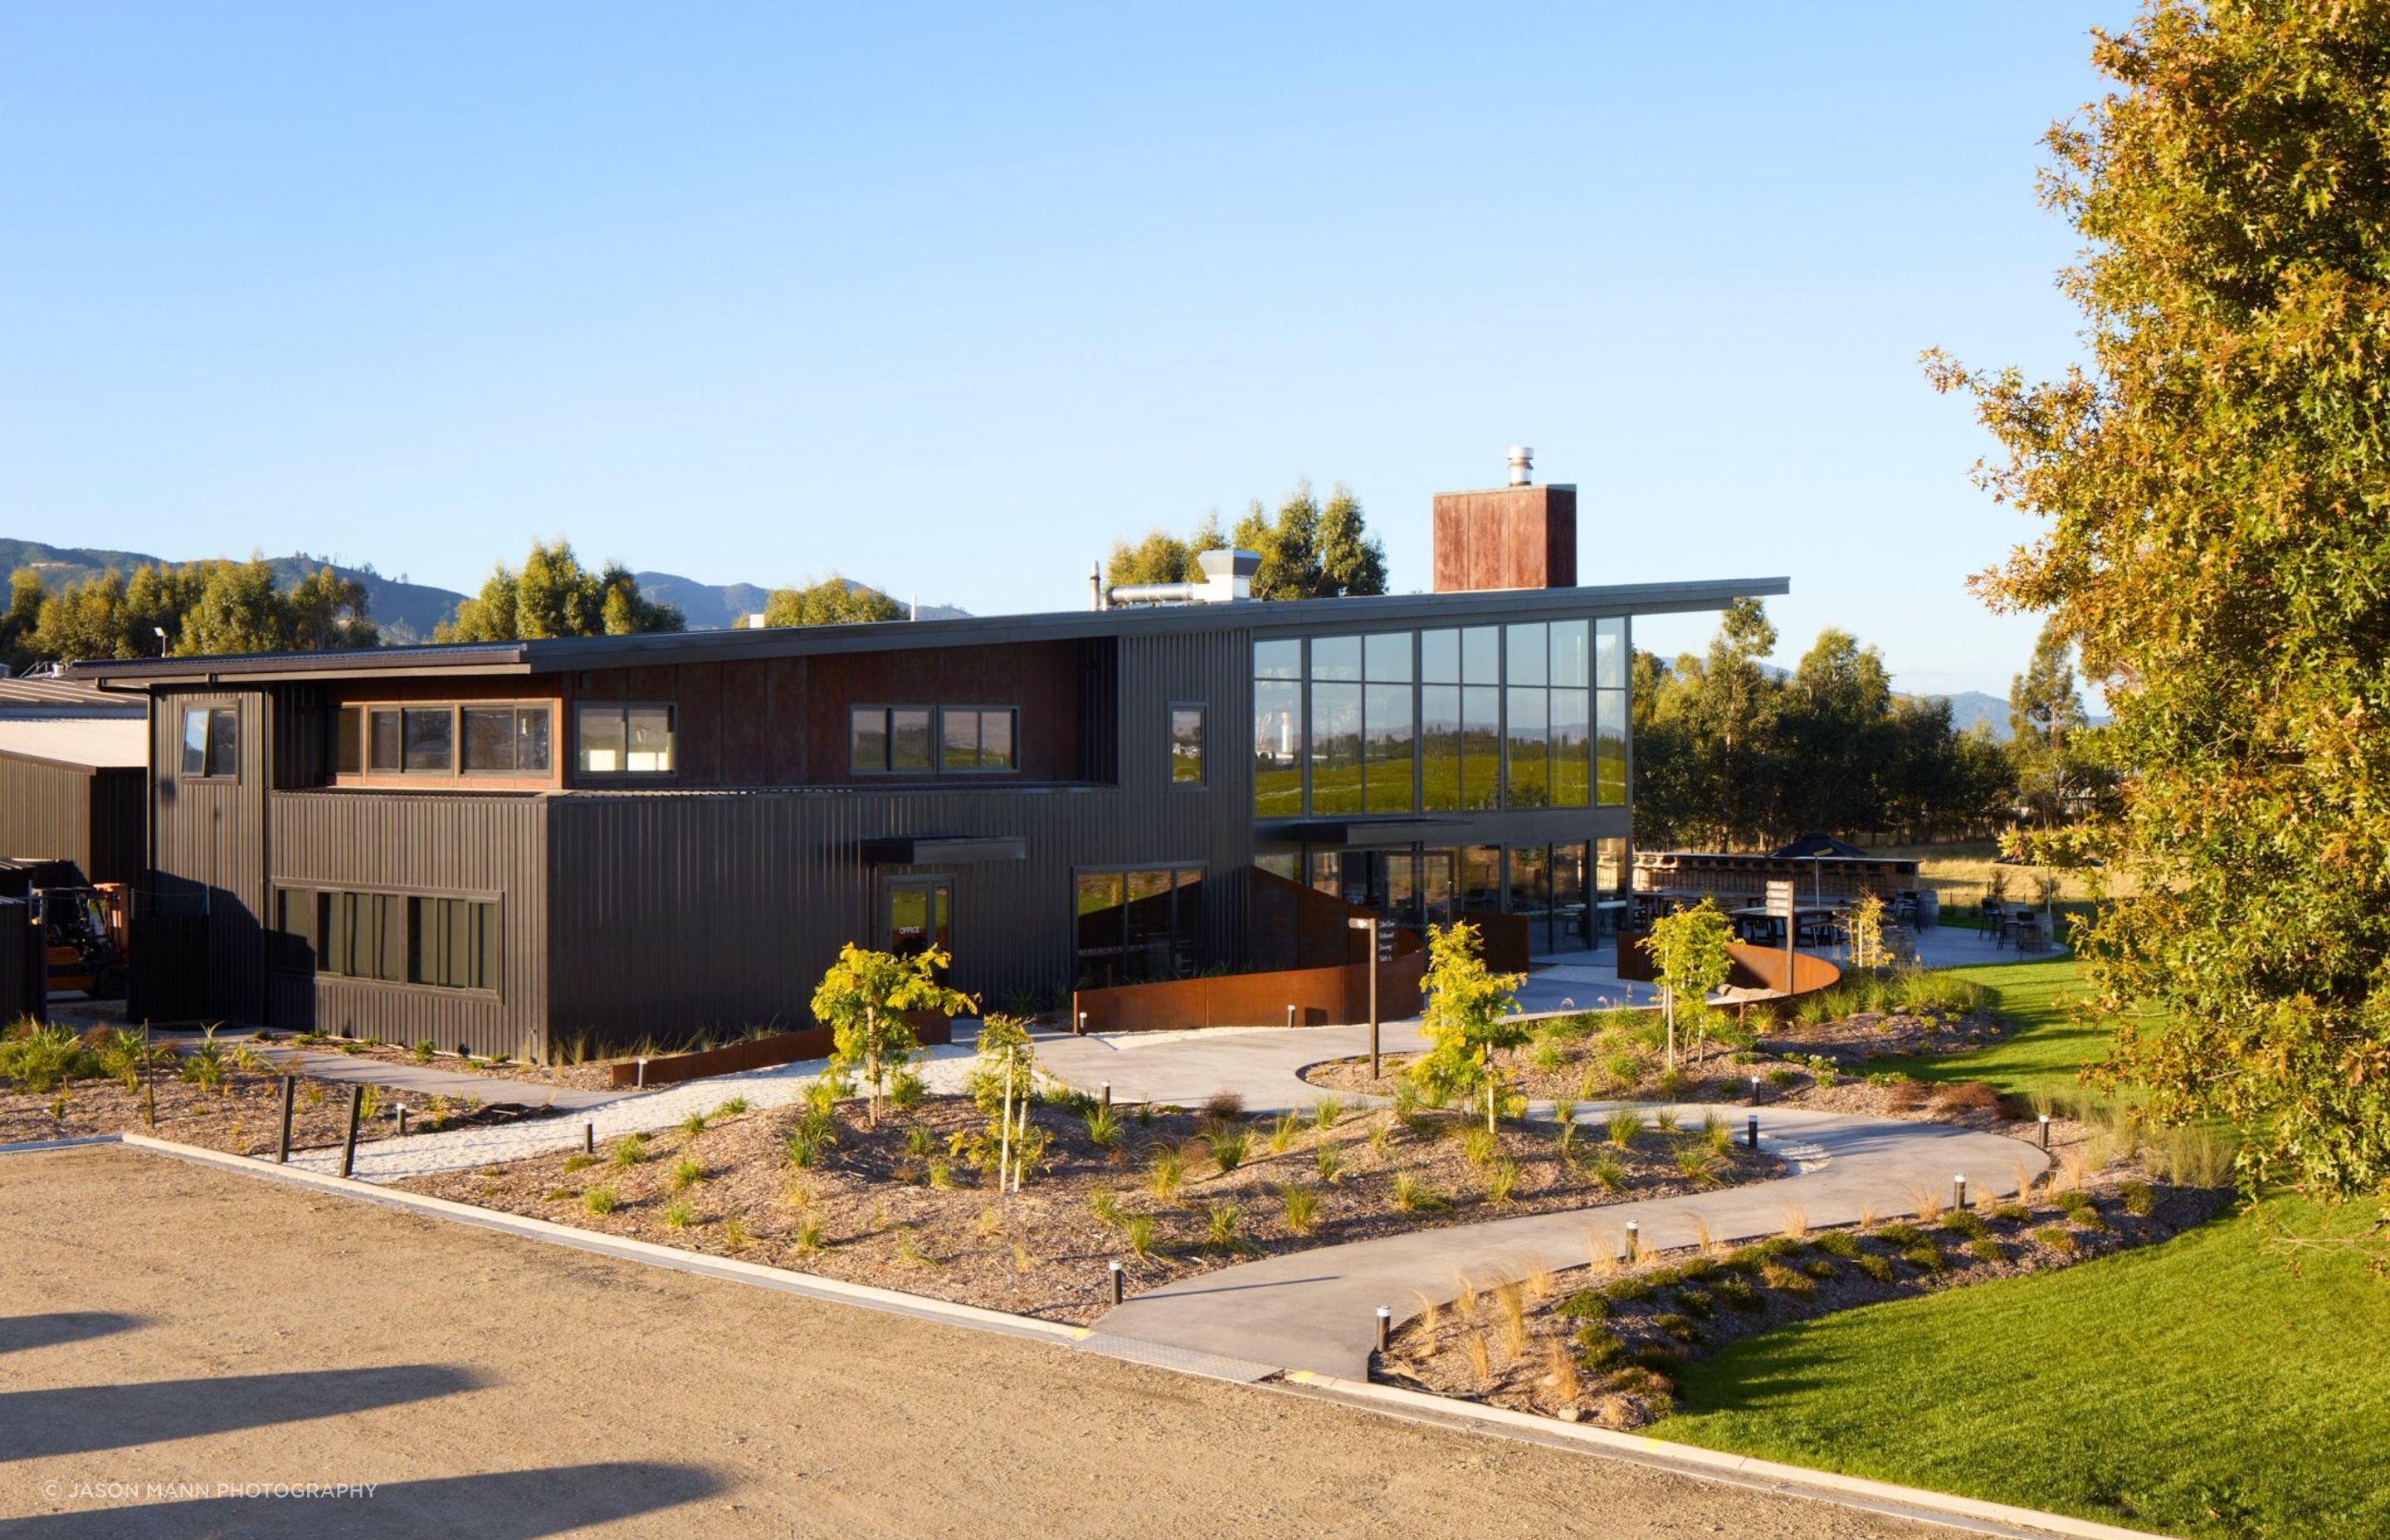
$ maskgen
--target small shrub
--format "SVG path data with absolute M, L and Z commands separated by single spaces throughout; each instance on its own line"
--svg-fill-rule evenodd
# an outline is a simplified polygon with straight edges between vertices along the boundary
M 1292 1145 L 1301 1126 L 1298 1117 L 1292 1111 L 1283 1115 L 1274 1123 L 1267 1139 L 1267 1147 L 1271 1154 L 1284 1154 Z
M 687 1229 L 696 1223 L 696 1213 L 686 1201 L 676 1200 L 664 1208 L 662 1218 L 667 1226 L 675 1229 Z
M 794 1249 L 800 1256 L 812 1256 L 825 1251 L 829 1249 L 821 1219 L 817 1214 L 809 1211 L 800 1215 L 792 1236 Z
M 1703 1334 L 1691 1319 L 1681 1314 L 1666 1313 L 1654 1315 L 1651 1318 L 1651 1326 L 1675 1341 L 1690 1344 L 1701 1342 Z
M 1998 1239 L 1988 1236 L 1982 1236 L 1968 1241 L 1966 1250 L 1979 1260 L 1996 1264 L 2006 1260 L 2008 1255 L 2007 1248 Z
M 726 1119 L 744 1114 L 750 1110 L 751 1104 L 745 1097 L 734 1097 L 721 1104 L 715 1110 L 715 1117 Z
M 417 1064 L 429 1064 L 434 1057 L 437 1051 L 435 1043 L 428 1038 L 415 1043 L 411 1051 L 411 1057 Z
M 741 1218 L 735 1214 L 726 1218 L 721 1228 L 725 1243 L 735 1250 L 746 1249 L 752 1241 Z
M 593 1155 L 585 1153 L 574 1153 L 564 1160 L 561 1169 L 566 1174 L 576 1173 L 597 1163 L 597 1158 Z
M 907 1131 L 905 1145 L 907 1155 L 918 1160 L 925 1160 L 936 1152 L 939 1143 L 934 1131 L 928 1126 L 917 1124 Z
M 1497 1205 L 1507 1205 L 1512 1201 L 1522 1174 L 1521 1166 L 1514 1161 L 1505 1158 L 1497 1161 L 1487 1174 L 1487 1193 L 1490 1200 Z
M 1647 1277 L 1637 1276 L 1615 1279 L 1604 1286 L 1599 1292 L 1614 1303 L 1632 1303 L 1649 1298 L 1653 1293 L 1653 1285 Z
M 1769 1085 L 1780 1088 L 1792 1085 L 1798 1078 L 1796 1072 L 1787 1068 L 1779 1066 L 1767 1072 L 1764 1078 Z
M 1407 1172 L 1396 1172 L 1394 1183 L 1393 1198 L 1397 1207 L 1407 1213 L 1440 1213 L 1449 1207 L 1449 1200 L 1419 1181 Z
M 1799 1264 L 1799 1270 L 1811 1278 L 1820 1281 L 1831 1281 L 1838 1275 L 1831 1260 L 1821 1256 L 1809 1259 Z
M 1974 1210 L 1956 1210 L 1943 1216 L 1938 1226 L 1943 1230 L 1964 1238 L 1972 1239 L 1982 1238 L 1989 1234 L 1988 1223 Z
M 1460 1145 L 1463 1157 L 1470 1164 L 1482 1169 L 1490 1165 L 1499 1157 L 1502 1147 L 1497 1133 L 1480 1124 L 1472 1123 L 1462 1136 Z
M 1345 1110 L 1342 1098 L 1332 1095 L 1324 1095 L 1315 1100 L 1312 1114 L 1312 1123 L 1317 1131 L 1323 1134 L 1333 1129 Z
M 1604 1327 L 1590 1323 L 1578 1329 L 1573 1338 L 1578 1350 L 1577 1360 L 1579 1367 L 1587 1372 L 1602 1373 L 1623 1367 L 1628 1360 L 1627 1351 L 1616 1336 Z
M 704 1171 L 700 1163 L 693 1159 L 684 1158 L 675 1164 L 671 1176 L 671 1187 L 675 1192 L 684 1191 L 703 1180 Z
M 612 1187 L 592 1186 L 582 1194 L 585 1209 L 593 1215 L 606 1215 L 615 1212 L 620 1202 L 619 1195 Z
M 1899 1253 L 1900 1259 L 1927 1274 L 1937 1274 L 1946 1270 L 1949 1266 L 1948 1259 L 1939 1247 L 1929 1241 L 1903 1249 Z
M 1926 1233 L 1917 1226 L 1907 1222 L 1893 1222 L 1879 1226 L 1872 1234 L 1874 1238 L 1896 1249 L 1927 1243 Z
M 2146 1216 L 2152 1212 L 2154 1204 L 2154 1192 L 2147 1183 L 2137 1179 L 2124 1181 L 2119 1189 L 2123 1204 L 2127 1213 L 2139 1216 Z
M 1677 1290 L 1677 1300 L 1679 1310 L 1685 1315 L 1698 1320 L 1708 1320 L 1713 1318 L 1715 1307 L 1714 1294 L 1703 1289 L 1685 1287 Z
M 1341 1151 L 1332 1146 L 1322 1144 L 1315 1151 L 1315 1166 L 1320 1179 L 1325 1182 L 1334 1183 L 1339 1180 L 1343 1157 Z
M 1242 1129 L 1224 1125 L 1215 1128 L 1203 1136 L 1203 1142 L 1220 1174 L 1225 1175 L 1233 1172 L 1243 1162 L 1250 1149 L 1249 1136 Z
M 1241 1209 L 1235 1202 L 1217 1200 L 1209 1204 L 1206 1213 L 1207 1240 L 1215 1248 L 1227 1251 L 1239 1251 L 1245 1248 L 1240 1234 Z
M 1779 1263 L 1770 1262 L 1764 1266 L 1761 1273 L 1761 1281 L 1767 1287 L 1795 1296 L 1806 1296 L 1814 1290 L 1814 1281 L 1800 1272 Z
M 1929 1095 L 1928 1109 L 1934 1116 L 1948 1116 L 1955 1113 L 1996 1110 L 1999 1104 L 1999 1093 L 1996 1087 L 1981 1082 L 1969 1082 L 1940 1084 Z
M 1569 1318 L 1594 1320 L 1607 1319 L 1613 1313 L 1612 1301 L 1604 1292 L 1587 1289 L 1576 1290 L 1556 1307 L 1559 1314 Z
M 1629 1178 L 1629 1173 L 1624 1162 L 1613 1153 L 1604 1152 L 1590 1162 L 1587 1169 L 1587 1175 L 1598 1185 L 1608 1191 L 1617 1191 L 1625 1186 Z
M 1718 1181 L 1718 1157 L 1705 1146 L 1694 1144 L 1682 1147 L 1676 1153 L 1676 1164 L 1680 1175 L 1701 1186 L 1711 1186 Z
M 1088 1200 L 1090 1213 L 1108 1228 L 1120 1228 L 1125 1215 L 1120 1205 L 1117 1194 L 1110 1187 L 1097 1189 Z
M 1613 1111 L 1607 1122 L 1607 1133 L 1610 1144 L 1621 1150 L 1630 1149 L 1644 1127 L 1642 1115 L 1635 1109 L 1624 1108 Z
M 902 1264 L 933 1269 L 942 1267 L 944 1264 L 922 1250 L 913 1230 L 906 1229 L 899 1233 L 896 1251 L 896 1261 Z M 1016 1267 L 1020 1260 L 1020 1250 L 1016 1242 Z
M 1227 1123 L 1241 1122 L 1246 1115 L 1245 1103 L 1240 1094 L 1228 1090 L 1223 1089 L 1213 1092 L 1203 1102 L 1203 1114 L 1214 1123 Z
M 885 1094 L 888 1105 L 899 1111 L 908 1111 L 918 1107 L 926 1096 L 926 1084 L 918 1073 L 909 1070 L 898 1072 L 890 1081 Z
M 1157 1222 L 1151 1215 L 1137 1214 L 1128 1217 L 1123 1226 L 1123 1238 L 1134 1255 L 1142 1260 L 1150 1260 L 1154 1256 L 1158 1229 Z
M 2072 1231 L 2061 1226 L 2050 1226 L 2033 1231 L 2032 1238 L 2037 1242 L 2063 1254 L 2071 1254 L 2078 1250 L 2079 1243 Z
M 1285 1221 L 1290 1231 L 1298 1236 L 1310 1236 L 1317 1227 L 1318 1200 L 1317 1192 L 1312 1188 L 1298 1185 L 1290 1185 L 1284 1188 L 1282 1196 Z
M 1702 1138 L 1715 1155 L 1724 1157 L 1730 1155 L 1734 1147 L 1734 1133 L 1727 1119 L 1715 1110 L 1704 1114 L 1702 1129 Z
M 647 1151 L 644 1144 L 635 1139 L 625 1138 L 616 1144 L 610 1155 L 610 1163 L 618 1168 L 628 1168 L 643 1163 L 647 1158 Z
M 1866 1252 L 1854 1259 L 1857 1264 L 1869 1277 L 1882 1284 L 1892 1284 L 1897 1275 L 1890 1259 L 1879 1253 Z
M 705 1131 L 710 1126 L 708 1114 L 701 1110 L 691 1111 L 678 1125 L 684 1136 L 692 1138 Z
M 1121 1116 L 1116 1110 L 1099 1103 L 1084 1111 L 1083 1119 L 1089 1140 L 1098 1148 L 1108 1151 L 1118 1148 L 1124 1137 L 1124 1129 Z
M 1165 1201 L 1176 1201 L 1184 1178 L 1184 1159 L 1176 1148 L 1165 1144 L 1156 1148 L 1150 1159 L 1148 1174 L 1149 1186 L 1157 1197 Z
M 2030 1209 L 2023 1203 L 2011 1203 L 1999 1206 L 1989 1211 L 1992 1219 L 2004 1223 L 2017 1224 L 2026 1222 L 2030 1217 Z
M 934 1190 L 952 1190 L 956 1185 L 954 1167 L 946 1159 L 933 1157 L 928 1163 L 926 1176 L 927 1185 Z
M 1846 1259 L 1853 1259 L 1861 1254 L 1862 1249 L 1857 1237 L 1847 1231 L 1836 1230 L 1820 1233 L 1810 1238 L 1810 1244 L 1821 1251 Z
M 1713 1286 L 1712 1290 L 1718 1299 L 1736 1310 L 1747 1313 L 1759 1313 L 1766 1309 L 1766 1299 L 1757 1288 L 1741 1277 L 1721 1277 Z

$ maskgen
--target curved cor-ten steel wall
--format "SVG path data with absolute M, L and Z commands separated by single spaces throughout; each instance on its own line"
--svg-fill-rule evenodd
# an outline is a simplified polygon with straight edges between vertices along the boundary
M 1831 988 L 1841 981 L 1842 969 L 1832 961 L 1804 952 L 1793 952 L 1792 976 L 1789 988 L 1785 979 L 1785 952 L 1780 948 L 1731 943 L 1728 948 L 1731 965 L 1727 982 L 1728 987 L 1770 990 L 1783 999 L 1798 998 Z M 1643 935 L 1621 936 L 1618 972 L 1620 979 L 1653 982 L 1657 974 Z

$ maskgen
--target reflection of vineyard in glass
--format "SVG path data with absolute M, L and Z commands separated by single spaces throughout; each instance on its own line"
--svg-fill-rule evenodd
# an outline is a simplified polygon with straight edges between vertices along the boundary
M 1626 792 L 1624 623 L 1608 619 L 1311 638 L 1255 644 L 1255 813 L 1264 817 L 1622 805 Z

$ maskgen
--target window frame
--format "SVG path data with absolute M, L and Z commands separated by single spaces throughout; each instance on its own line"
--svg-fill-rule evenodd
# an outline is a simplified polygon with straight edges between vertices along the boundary
M 860 700 L 848 703 L 848 773 L 851 777 L 919 781 L 952 776 L 971 777 L 1020 775 L 1022 751 L 1021 706 L 1004 703 L 936 703 Z M 1010 764 L 951 766 L 945 763 L 945 728 L 948 715 L 978 717 L 974 754 L 985 755 L 984 717 L 999 713 L 1009 719 Z M 898 712 L 921 712 L 927 715 L 928 762 L 924 767 L 895 766 Z M 882 761 L 878 765 L 856 763 L 856 718 L 867 713 L 878 713 Z
M 474 779 L 495 779 L 547 784 L 554 782 L 556 721 L 560 701 L 550 698 L 507 698 L 483 699 L 402 699 L 341 701 L 335 709 L 329 771 L 336 777 L 450 783 Z M 522 719 L 528 714 L 546 716 L 550 765 L 539 770 L 472 768 L 467 765 L 466 712 L 508 711 L 514 720 L 513 741 L 520 747 Z M 443 712 L 449 716 L 449 766 L 443 769 L 406 767 L 406 718 L 409 713 Z M 378 716 L 394 717 L 397 730 L 397 761 L 391 765 L 375 763 L 375 724 Z M 341 751 L 353 741 L 357 769 L 341 769 Z M 354 713 L 353 731 L 347 721 Z
M 580 780 L 649 784 L 675 780 L 679 776 L 677 701 L 629 699 L 617 701 L 573 701 L 572 761 L 573 777 Z M 668 767 L 660 771 L 630 768 L 630 712 L 644 710 L 661 710 L 666 712 L 666 727 Z M 594 713 L 613 713 L 621 720 L 623 768 L 612 770 L 592 770 L 585 764 L 583 724 Z
M 555 702 L 547 700 L 495 700 L 456 702 L 457 720 L 453 738 L 456 746 L 455 776 L 459 778 L 547 779 L 554 775 Z M 495 712 L 503 711 L 511 713 L 509 742 L 518 763 L 508 769 L 478 768 L 467 764 L 469 739 L 464 717 L 472 712 Z M 523 720 L 527 714 L 546 715 L 547 722 L 547 766 L 529 771 L 520 764 Z
M 1013 705 L 963 703 L 952 705 L 941 704 L 933 709 L 932 733 L 932 773 L 939 776 L 953 775 L 970 776 L 1018 774 L 1020 765 L 1020 707 Z M 983 721 L 988 715 L 1002 714 L 1009 719 L 1008 738 L 1011 763 L 1001 765 L 948 766 L 944 762 L 945 723 L 948 714 L 969 715 L 976 719 L 977 751 L 983 761 L 987 750 Z M 892 729 L 891 752 L 893 760 L 893 741 Z
M 274 883 L 275 900 L 268 964 L 273 972 L 315 980 L 503 1000 L 507 946 L 504 894 L 479 891 L 421 891 L 302 881 Z M 488 909 L 482 934 L 488 938 L 485 954 L 476 951 L 476 969 L 485 959 L 496 976 L 475 984 L 446 984 L 416 978 L 422 951 L 421 920 L 428 905 L 477 905 Z M 363 974 L 347 970 L 352 960 L 345 942 L 337 949 L 329 943 L 347 899 L 373 902 L 379 909 L 374 926 L 376 971 Z M 302 896 L 312 915 L 313 934 L 303 938 L 312 957 L 308 966 L 298 967 L 289 959 L 293 943 L 301 938 L 282 925 L 290 900 Z M 397 935 L 392 937 L 389 905 L 397 905 Z M 328 966 L 327 959 L 336 949 L 341 953 L 341 967 Z M 395 963 L 389 957 L 392 939 L 397 942 Z
M 1208 700 L 1170 700 L 1164 706 L 1167 784 L 1176 791 L 1201 791 L 1208 789 Z M 1180 777 L 1179 719 L 1182 713 L 1191 713 L 1195 719 L 1195 749 L 1192 761 L 1195 772 L 1191 777 Z
M 237 704 L 184 705 L 181 709 L 180 780 L 238 783 L 240 777 L 240 706 Z M 229 768 L 216 765 L 216 721 L 219 715 L 229 716 L 233 722 Z M 195 771 L 190 766 L 192 749 L 190 738 L 191 724 L 196 717 L 204 723 L 199 751 L 200 768 Z

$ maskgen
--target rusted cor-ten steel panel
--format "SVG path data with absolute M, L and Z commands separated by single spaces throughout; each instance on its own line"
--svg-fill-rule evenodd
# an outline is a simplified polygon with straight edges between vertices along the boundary
M 274 1026 L 293 1030 L 317 1029 L 397 1044 L 429 1040 L 443 1050 L 546 1058 L 547 1002 L 546 802 L 534 793 L 429 794 L 328 789 L 276 793 L 271 809 L 274 888 L 351 891 L 495 901 L 501 930 L 498 988 L 467 990 L 316 974 L 276 974 Z
M 1576 583 L 1576 504 L 1574 488 L 1563 484 L 1436 494 L 1433 504 L 1434 592 L 1572 588 Z

